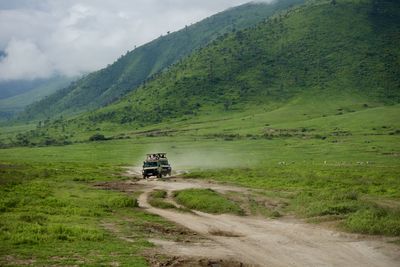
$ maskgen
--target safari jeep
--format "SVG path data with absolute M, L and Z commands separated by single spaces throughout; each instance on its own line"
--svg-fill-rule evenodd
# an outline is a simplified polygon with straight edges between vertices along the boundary
M 162 176 L 171 175 L 172 170 L 165 153 L 157 153 L 153 154 L 147 154 L 146 160 L 143 162 L 143 166 L 142 173 L 143 179 L 153 176 L 160 178 L 164 177 Z

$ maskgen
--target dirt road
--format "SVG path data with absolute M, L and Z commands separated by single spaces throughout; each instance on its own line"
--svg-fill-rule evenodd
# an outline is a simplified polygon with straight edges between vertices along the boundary
M 203 242 L 182 244 L 163 240 L 150 240 L 168 254 L 190 257 L 194 256 L 230 260 L 243 263 L 249 266 L 271 266 L 275 267 L 284 266 L 349 266 L 353 267 L 360 266 L 400 266 L 400 248 L 377 238 L 366 237 L 338 232 L 292 219 L 265 219 L 248 216 L 216 215 L 195 211 L 191 213 L 185 213 L 173 210 L 167 210 L 152 207 L 148 202 L 149 193 L 158 188 L 169 192 L 190 188 L 210 188 L 219 192 L 232 191 L 246 192 L 247 189 L 210 183 L 194 180 L 173 179 L 168 181 L 148 180 L 142 180 L 129 184 L 133 187 L 140 186 L 144 192 L 139 198 L 139 206 L 151 213 L 156 214 L 198 233 L 205 237 L 209 241 Z
M 230 258 L 244 263 L 262 266 L 383 266 L 400 266 L 400 253 L 399 249 L 381 241 L 362 239 L 354 235 L 340 233 L 297 221 L 272 220 L 230 215 L 213 215 L 195 211 L 194 214 L 177 212 L 173 210 L 165 210 L 151 207 L 147 201 L 148 193 L 155 189 L 160 189 L 168 191 L 180 190 L 188 188 L 210 188 L 217 191 L 241 191 L 245 189 L 193 181 L 146 181 L 142 180 L 136 184 L 144 185 L 146 189 L 139 199 L 139 205 L 149 212 L 159 215 L 169 220 L 177 223 L 203 235 L 214 242 L 210 244 L 195 244 L 192 251 L 189 246 L 172 248 L 175 244 L 153 241 L 172 253 L 201 256 L 201 247 L 206 256 Z

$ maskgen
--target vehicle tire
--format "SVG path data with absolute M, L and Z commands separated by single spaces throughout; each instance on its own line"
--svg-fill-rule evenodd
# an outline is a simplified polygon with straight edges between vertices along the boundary
M 143 175 L 143 179 L 146 179 L 148 177 L 145 175 Z

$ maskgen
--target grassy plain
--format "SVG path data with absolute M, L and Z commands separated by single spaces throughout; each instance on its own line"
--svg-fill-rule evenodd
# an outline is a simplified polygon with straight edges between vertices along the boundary
M 370 110 L 366 108 L 345 114 L 322 117 L 315 114 L 301 122 L 296 116 L 290 121 L 291 111 L 286 117 L 280 114 L 281 120 L 273 121 L 273 116 L 268 113 L 244 114 L 240 117 L 228 114 L 209 119 L 202 117 L 192 123 L 175 121 L 174 124 L 153 126 L 146 129 L 127 132 L 128 139 L 78 143 L 66 146 L 20 147 L 0 150 L 1 173 L 0 188 L 0 217 L 1 225 L 0 260 L 2 264 L 12 263 L 16 265 L 31 261 L 38 265 L 58 264 L 63 265 L 83 264 L 90 265 L 119 263 L 134 266 L 147 265 L 140 253 L 152 245 L 146 241 L 148 224 L 169 224 L 158 217 L 146 214 L 135 207 L 135 195 L 127 196 L 116 192 L 99 190 L 92 187 L 95 182 L 122 179 L 123 166 L 140 166 L 143 155 L 148 152 L 161 151 L 167 152 L 174 169 L 190 171 L 185 177 L 206 179 L 260 189 L 265 197 L 282 200 L 288 205 L 279 214 L 291 214 L 306 218 L 312 222 L 335 221 L 345 230 L 361 233 L 400 236 L 400 172 L 398 123 L 394 118 L 398 111 L 397 105 Z M 103 225 L 113 225 L 120 228 L 122 232 L 130 232 L 134 243 L 119 239 L 117 234 Z M 197 202 L 204 198 L 204 192 L 187 191 L 184 198 Z M 127 217 L 133 223 L 125 224 Z
M 101 190 L 92 186 L 96 183 L 125 178 L 118 175 L 123 172 L 120 165 L 132 165 L 131 160 L 139 156 L 140 151 L 131 150 L 124 158 L 113 157 L 108 151 L 122 150 L 119 143 L 108 144 L 104 143 L 99 145 L 52 147 L 31 149 L 29 148 L 2 150 L 0 156 L 0 265 L 18 266 L 28 264 L 39 266 L 59 265 L 63 266 L 71 265 L 97 266 L 101 265 L 148 266 L 147 261 L 143 255 L 143 250 L 153 246 L 146 240 L 153 235 L 160 236 L 162 232 L 149 232 L 149 228 L 160 229 L 176 227 L 159 217 L 151 215 L 137 208 L 136 195 L 127 195 L 115 192 Z M 107 154 L 101 159 L 94 155 Z M 125 238 L 120 237 L 124 232 Z M 128 242 L 126 236 L 130 237 Z
M 99 190 L 93 187 L 95 182 L 125 179 L 121 174 L 124 166 L 140 166 L 144 154 L 157 151 L 166 151 L 174 169 L 190 171 L 185 177 L 205 179 L 259 189 L 263 197 L 286 204 L 279 208 L 267 207 L 251 202 L 250 208 L 269 217 L 291 214 L 315 222 L 334 222 L 344 231 L 400 237 L 400 138 L 399 105 L 379 106 L 362 98 L 358 101 L 341 96 L 326 95 L 295 98 L 288 104 L 273 108 L 261 105 L 245 111 L 215 111 L 194 117 L 174 119 L 152 126 L 121 125 L 111 124 L 88 126 L 82 131 L 77 124 L 71 131 L 73 144 L 64 146 L 17 147 L 0 150 L 0 265 L 31 263 L 35 265 L 93 265 L 118 263 L 131 266 L 147 266 L 143 251 L 152 245 L 145 240 L 149 235 L 148 228 L 155 224 L 165 227 L 175 227 L 158 217 L 147 214 L 135 207 L 135 195 L 127 196 L 116 192 Z M 180 193 L 184 205 L 203 210 L 194 204 L 213 199 L 218 202 L 217 209 L 229 202 L 230 197 L 217 195 L 212 198 L 204 192 L 188 191 Z M 2 128 L 3 140 L 28 126 Z M 89 136 L 100 133 L 113 140 L 89 142 Z M 165 208 L 167 204 L 162 196 L 154 196 L 153 200 Z M 119 232 L 128 233 L 133 243 L 117 237 Z M 63 133 L 48 129 L 48 136 L 59 136 Z

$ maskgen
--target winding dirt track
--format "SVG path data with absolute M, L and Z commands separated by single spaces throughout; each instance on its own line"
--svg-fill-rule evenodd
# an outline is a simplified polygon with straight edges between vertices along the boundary
M 172 242 L 157 240 L 151 240 L 169 253 L 185 256 L 201 256 L 238 261 L 251 266 L 345 266 L 400 266 L 400 248 L 383 241 L 350 234 L 341 233 L 294 220 L 274 219 L 263 219 L 246 216 L 220 215 L 215 215 L 194 211 L 193 214 L 155 208 L 150 205 L 147 200 L 150 192 L 156 189 L 162 189 L 170 192 L 187 188 L 210 188 L 220 192 L 227 191 L 238 191 L 243 192 L 247 189 L 207 183 L 201 181 L 185 180 L 166 181 L 148 180 L 142 180 L 132 184 L 143 186 L 145 191 L 139 198 L 139 206 L 151 213 L 156 214 L 198 233 L 210 240 L 207 242 L 187 244 L 180 244 Z

